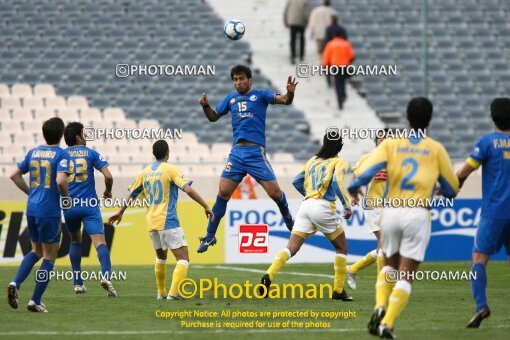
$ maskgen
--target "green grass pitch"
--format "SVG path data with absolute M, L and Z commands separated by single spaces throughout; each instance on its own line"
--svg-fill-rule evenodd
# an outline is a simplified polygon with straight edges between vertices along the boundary
M 7 305 L 5 289 L 3 302 L 0 306 L 0 337 L 30 338 L 34 336 L 74 338 L 94 338 L 111 335 L 126 338 L 167 338 L 177 335 L 179 339 L 203 338 L 213 336 L 238 339 L 268 337 L 276 339 L 332 338 L 353 339 L 375 339 L 366 332 L 366 325 L 373 307 L 374 296 L 375 264 L 359 272 L 357 277 L 358 289 L 350 292 L 356 301 L 352 302 L 333 301 L 329 299 L 281 299 L 277 300 L 239 299 L 213 299 L 210 293 L 203 299 L 195 298 L 182 301 L 155 301 L 155 280 L 152 266 L 114 267 L 114 270 L 127 270 L 127 281 L 114 282 L 120 296 L 114 299 L 108 298 L 97 282 L 87 282 L 88 293 L 80 295 L 74 294 L 71 281 L 52 281 L 43 299 L 49 310 L 46 314 L 29 313 L 25 307 L 33 291 L 34 279 L 33 273 L 22 287 L 20 294 L 20 307 L 14 311 Z M 488 297 L 493 316 L 483 322 L 479 330 L 464 328 L 474 309 L 469 282 L 465 281 L 421 281 L 415 283 L 408 306 L 395 324 L 395 333 L 402 339 L 507 339 L 510 331 L 510 305 L 509 294 L 510 270 L 508 262 L 495 262 L 488 265 Z M 181 328 L 179 319 L 162 319 L 155 316 L 156 311 L 175 311 L 186 310 L 219 311 L 228 309 L 235 311 L 275 311 L 298 310 L 329 311 L 356 310 L 357 318 L 330 320 L 318 319 L 331 322 L 331 328 L 321 329 L 273 328 L 232 330 L 220 328 L 211 330 Z M 224 284 L 243 283 L 247 280 L 257 284 L 261 275 L 257 270 L 267 269 L 266 265 L 250 265 L 190 266 L 189 277 L 196 279 L 217 277 Z M 277 283 L 332 283 L 332 279 L 314 274 L 332 275 L 332 264 L 288 264 L 277 278 Z M 470 266 L 467 262 L 436 262 L 423 264 L 420 270 L 451 270 L 468 271 Z M 5 288 L 16 271 L 16 267 L 1 267 L 0 272 L 0 282 Z M 169 265 L 167 269 L 167 287 L 170 282 L 173 266 Z M 305 277 L 290 273 L 311 273 Z M 97 267 L 87 267 L 83 270 L 97 270 Z M 56 270 L 66 270 L 70 268 L 60 267 Z M 258 318 L 264 322 L 269 319 Z M 285 318 L 276 321 L 289 320 Z

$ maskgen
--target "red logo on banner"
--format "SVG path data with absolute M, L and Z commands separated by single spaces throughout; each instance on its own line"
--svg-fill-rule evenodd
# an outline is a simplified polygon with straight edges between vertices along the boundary
M 249 224 L 245 225 L 239 225 L 239 253 L 268 253 L 268 239 L 269 229 L 268 225 L 262 224 Z
M 387 180 L 387 172 L 385 170 L 381 170 L 377 172 L 374 177 L 375 180 L 385 180 L 383 181 Z

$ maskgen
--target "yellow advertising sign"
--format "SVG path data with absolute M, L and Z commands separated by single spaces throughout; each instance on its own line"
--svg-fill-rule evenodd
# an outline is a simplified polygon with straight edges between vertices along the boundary
M 110 249 L 112 265 L 131 265 L 154 264 L 155 254 L 149 234 L 146 228 L 146 208 L 128 208 L 124 214 L 122 222 L 113 228 L 105 228 L 106 239 Z M 2 201 L 0 207 L 0 265 L 17 265 L 31 248 L 28 235 L 26 216 L 25 217 L 26 202 L 20 201 Z M 178 217 L 185 234 L 189 249 L 190 262 L 197 264 L 220 264 L 225 262 L 224 236 L 220 236 L 217 245 L 210 247 L 206 253 L 198 254 L 196 250 L 200 244 L 198 238 L 206 234 L 207 219 L 201 206 L 191 200 L 177 203 Z M 96 252 L 88 236 L 83 238 L 82 248 L 83 252 L 82 265 L 99 265 Z M 56 265 L 70 266 L 68 254 L 70 240 L 63 225 L 63 231 L 62 240 Z M 104 222 L 117 210 L 115 209 L 101 209 Z M 217 235 L 224 235 L 222 222 Z M 174 257 L 169 253 L 168 257 L 170 264 Z

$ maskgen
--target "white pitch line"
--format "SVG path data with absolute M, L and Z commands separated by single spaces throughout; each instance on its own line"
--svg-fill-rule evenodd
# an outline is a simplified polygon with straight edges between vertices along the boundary
M 107 330 L 103 331 L 99 330 L 93 331 L 22 331 L 0 332 L 0 336 L 16 336 L 37 335 L 44 336 L 67 335 L 81 336 L 100 335 L 148 335 L 183 334 L 188 334 L 193 333 L 197 330 L 144 330 L 122 331 L 115 331 Z M 200 329 L 200 333 L 233 333 L 237 332 L 248 333 L 268 333 L 289 332 L 330 332 L 334 333 L 359 332 L 365 332 L 367 328 L 309 328 L 311 329 L 295 328 L 267 329 L 259 329 L 240 328 L 236 329 Z M 457 327 L 428 327 L 423 329 L 411 328 L 400 328 L 397 330 L 404 331 L 414 330 L 412 331 L 446 330 L 461 329 Z M 491 326 L 485 326 L 482 328 L 489 329 L 510 328 L 510 325 L 495 325 Z
M 239 267 L 215 266 L 206 266 L 196 265 L 192 267 L 203 269 L 210 268 L 227 270 L 238 271 L 249 272 L 265 274 L 267 272 L 263 270 L 252 269 Z M 279 275 L 288 274 L 288 275 L 305 276 L 309 277 L 312 276 L 317 277 L 334 278 L 334 276 L 332 275 L 313 273 L 287 272 L 283 271 L 279 273 Z

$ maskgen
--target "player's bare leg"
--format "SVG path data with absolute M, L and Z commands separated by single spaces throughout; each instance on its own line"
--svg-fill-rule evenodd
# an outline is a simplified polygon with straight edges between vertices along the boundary
M 419 266 L 420 262 L 414 260 L 406 257 L 400 256 L 400 259 L 398 269 L 399 274 L 396 278 L 398 279 L 393 288 L 389 298 L 388 307 L 384 316 L 380 322 L 378 329 L 380 337 L 395 339 L 396 337 L 393 331 L 393 325 L 395 320 L 401 313 L 404 309 L 408 301 L 411 291 L 412 279 Z M 392 261 L 388 261 L 389 264 L 396 264 Z M 386 280 L 390 280 L 390 276 L 386 276 Z
M 166 299 L 167 295 L 166 287 L 165 286 L 166 272 L 167 250 L 159 249 L 155 249 L 156 255 L 155 270 L 155 274 L 157 285 L 157 300 Z
M 471 272 L 475 275 L 475 279 L 471 279 L 471 286 L 474 299 L 476 303 L 476 310 L 469 322 L 466 328 L 478 328 L 483 320 L 489 317 L 491 313 L 490 309 L 487 303 L 486 290 L 487 280 L 486 269 L 490 256 L 486 254 L 476 252 L 472 252 L 472 267 Z
M 207 227 L 207 235 L 200 238 L 201 243 L 197 251 L 199 253 L 207 251 L 208 247 L 214 245 L 217 241 L 215 237 L 216 232 L 218 228 L 220 222 L 226 211 L 226 207 L 229 200 L 235 190 L 239 184 L 239 182 L 227 178 L 221 177 L 219 184 L 219 189 L 215 204 L 214 205 L 212 210 L 213 212 L 213 216 L 210 220 Z
M 287 245 L 284 249 L 280 250 L 273 261 L 270 267 L 268 268 L 267 273 L 262 276 L 261 280 L 261 284 L 266 287 L 265 291 L 261 286 L 259 289 L 259 294 L 262 296 L 267 297 L 269 292 L 270 285 L 275 276 L 284 266 L 287 261 L 299 251 L 305 240 L 309 235 L 299 235 L 296 233 L 291 233 L 291 235 Z
M 344 284 L 346 276 L 347 268 L 347 252 L 348 248 L 346 239 L 345 232 L 342 231 L 340 235 L 336 236 L 334 239 L 330 240 L 335 249 L 336 253 L 334 264 L 334 290 L 332 295 L 332 299 L 337 300 L 347 301 L 351 301 L 354 299 L 348 295 L 344 288 Z
M 110 254 L 106 242 L 104 234 L 94 234 L 90 236 L 93 244 L 97 251 L 98 257 L 101 267 L 102 272 L 101 285 L 107 292 L 107 297 L 117 297 L 117 292 L 113 286 L 111 280 L 110 281 L 111 265 Z
M 41 243 L 37 242 L 32 242 L 32 248 L 31 252 L 26 255 L 21 263 L 19 268 L 13 281 L 9 285 L 7 289 L 8 297 L 8 303 L 12 308 L 16 309 L 18 308 L 19 290 L 21 283 L 23 283 L 30 273 L 33 267 L 43 255 L 42 247 Z
M 180 248 L 171 250 L 177 261 L 172 277 L 172 281 L 169 293 L 167 297 L 168 300 L 180 300 L 184 299 L 178 294 L 178 289 L 180 284 L 182 280 L 186 278 L 189 265 L 189 261 L 188 248 L 189 247 L 185 246 Z
M 45 291 L 48 285 L 54 265 L 54 262 L 57 257 L 58 251 L 60 244 L 58 243 L 42 243 L 43 259 L 42 263 L 38 270 L 36 274 L 36 283 L 33 295 L 27 306 L 27 309 L 32 312 L 47 312 L 46 306 L 41 302 L 41 298 Z
M 288 207 L 286 196 L 280 188 L 276 179 L 271 181 L 259 181 L 260 184 L 264 189 L 270 198 L 274 200 L 278 207 L 286 225 L 290 232 L 292 230 L 294 221 Z

